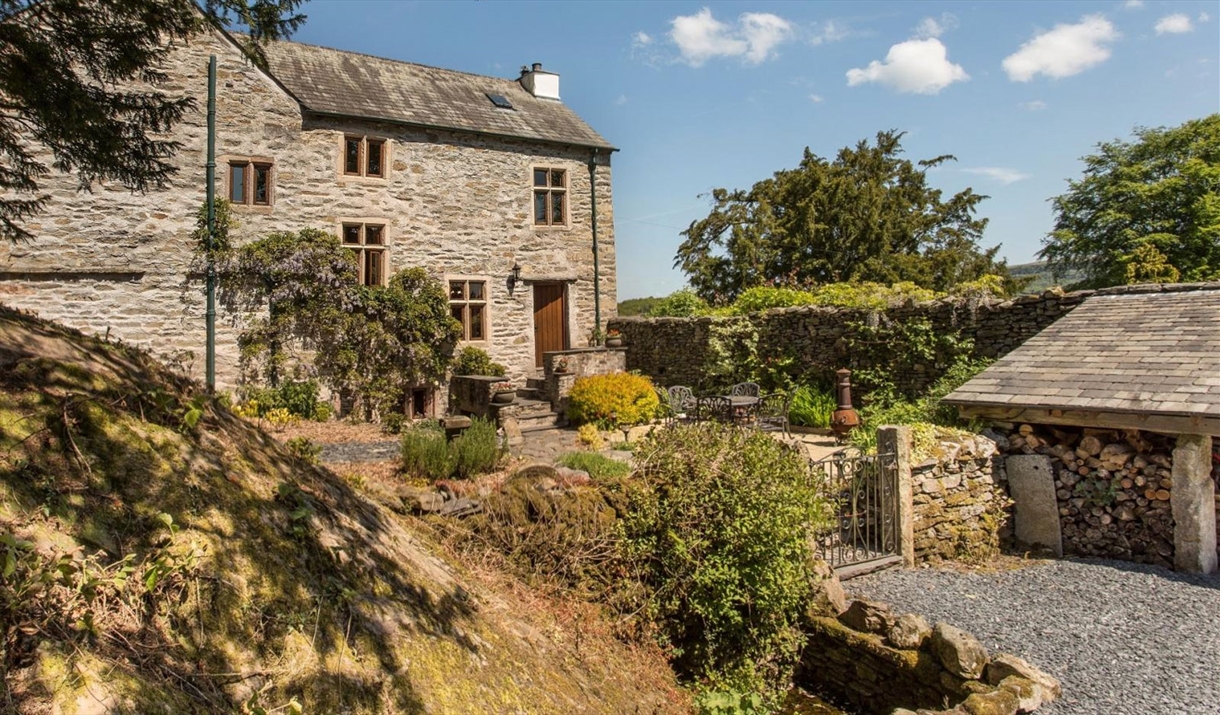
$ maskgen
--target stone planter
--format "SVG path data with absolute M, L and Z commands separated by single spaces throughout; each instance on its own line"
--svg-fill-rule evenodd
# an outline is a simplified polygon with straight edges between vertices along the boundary
M 503 392 L 497 392 L 492 394 L 491 401 L 496 404 L 511 404 L 514 400 L 516 396 L 515 392 L 505 391 Z
M 623 339 L 620 337 L 609 337 L 605 339 L 605 346 L 609 348 L 618 348 L 623 346 Z

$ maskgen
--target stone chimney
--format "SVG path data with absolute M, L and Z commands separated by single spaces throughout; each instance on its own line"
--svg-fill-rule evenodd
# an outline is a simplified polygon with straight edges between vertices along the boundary
M 524 88 L 537 98 L 547 99 L 559 101 L 559 75 L 553 72 L 543 71 L 541 63 L 534 63 L 530 68 L 522 66 L 521 75 L 519 81 Z

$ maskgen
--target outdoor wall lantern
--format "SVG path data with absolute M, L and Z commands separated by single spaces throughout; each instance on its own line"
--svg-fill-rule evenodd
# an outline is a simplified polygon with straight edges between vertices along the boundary
M 516 286 L 521 280 L 521 268 L 518 263 L 514 262 L 511 272 L 507 279 L 507 288 L 510 296 L 512 295 Z

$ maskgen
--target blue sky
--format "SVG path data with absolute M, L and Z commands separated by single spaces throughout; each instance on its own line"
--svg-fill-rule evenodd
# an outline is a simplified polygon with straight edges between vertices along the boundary
M 521 65 L 537 62 L 560 74 L 562 99 L 620 150 L 613 158 L 619 299 L 670 293 L 686 281 L 672 266 L 681 230 L 710 209 L 705 194 L 715 187 L 744 188 L 782 168 L 796 166 L 805 147 L 824 157 L 888 128 L 907 131 L 904 147 L 911 160 L 952 153 L 959 160 L 929 175 L 948 194 L 969 186 L 990 197 L 979 209 L 991 222 L 982 241 L 1015 264 L 1032 260 L 1054 219 L 1048 200 L 1081 174 L 1081 158 L 1100 141 L 1129 137 L 1133 126 L 1170 126 L 1220 110 L 1220 2 L 807 2 L 420 2 L 313 0 L 303 7 L 309 18 L 295 40 L 482 74 L 514 78 Z

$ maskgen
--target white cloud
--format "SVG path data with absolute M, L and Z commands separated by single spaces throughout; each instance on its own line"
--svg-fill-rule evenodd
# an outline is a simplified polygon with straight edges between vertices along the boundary
M 1120 34 L 1110 22 L 1100 15 L 1089 15 L 1076 24 L 1060 24 L 1048 31 L 1037 34 L 1014 53 L 1003 60 L 1002 67 L 1012 81 L 1028 82 L 1040 73 L 1053 78 L 1061 78 L 1075 75 L 1108 59 L 1112 53 L 1107 44 L 1119 39 Z
M 923 39 L 939 37 L 946 32 L 957 28 L 959 24 L 958 18 L 950 12 L 944 12 L 939 19 L 931 17 L 924 18 L 914 29 L 914 37 Z
M 624 105 L 628 103 L 628 99 L 625 94 L 621 94 L 615 99 L 614 104 L 620 106 Z
M 693 15 L 675 17 L 671 22 L 670 39 L 677 45 L 683 61 L 694 67 L 700 66 L 710 59 L 718 57 L 741 57 L 747 63 L 758 64 L 774 56 L 777 47 L 793 37 L 793 29 L 790 22 L 776 15 L 768 13 L 746 13 L 741 15 L 736 26 L 727 24 L 714 18 L 710 9 L 705 7 Z
M 833 20 L 829 20 L 825 22 L 809 36 L 808 42 L 813 45 L 820 45 L 826 43 L 839 41 L 849 36 L 851 32 L 847 26 L 839 22 Z
M 653 39 L 650 35 L 642 31 L 637 31 L 633 37 L 633 45 L 640 46 L 646 46 L 652 43 Z
M 814 103 L 821 103 L 825 100 L 821 95 L 815 94 L 810 94 L 809 97 L 810 101 Z
M 1205 23 L 1210 20 L 1210 16 L 1205 12 L 1201 12 L 1198 16 L 1198 21 L 1201 23 Z
M 740 19 L 741 30 L 748 46 L 745 57 L 748 62 L 758 64 L 773 56 L 775 48 L 790 38 L 792 34 L 792 26 L 788 21 L 769 13 L 744 13 Z
M 1003 185 L 1008 185 L 1026 179 L 1032 178 L 1032 175 L 1011 168 L 1001 167 L 977 167 L 975 168 L 965 168 L 961 169 L 962 172 L 983 176 L 998 182 Z
M 1123 6 L 1126 9 L 1137 9 L 1142 8 L 1144 4 L 1143 0 L 1126 0 Z
M 878 82 L 903 93 L 936 94 L 954 82 L 968 80 L 969 76 L 960 65 L 951 63 L 947 58 L 947 49 L 937 38 L 910 40 L 891 46 L 884 62 L 874 60 L 865 68 L 852 68 L 846 74 L 849 87 L 870 82 Z
M 1047 109 L 1048 105 L 1045 101 L 1039 100 L 1034 100 L 1027 102 L 1022 102 L 1018 104 L 1018 108 L 1030 111 L 1039 111 Z
M 1176 13 L 1161 18 L 1157 22 L 1154 27 L 1156 34 L 1178 34 L 1191 32 L 1194 28 L 1191 19 L 1188 15 L 1181 13 Z

